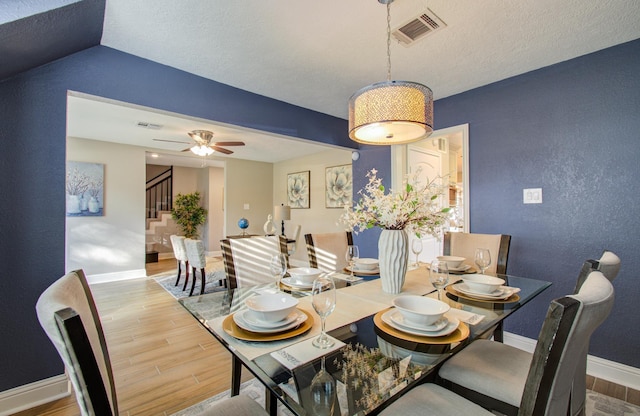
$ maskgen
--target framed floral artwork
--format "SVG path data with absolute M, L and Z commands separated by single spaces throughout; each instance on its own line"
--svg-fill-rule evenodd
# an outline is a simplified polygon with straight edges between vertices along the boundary
M 345 206 L 351 206 L 352 200 L 352 188 L 353 184 L 352 177 L 352 165 L 350 164 L 331 167 L 327 167 L 325 170 L 325 204 L 326 208 L 342 208 Z
M 310 208 L 310 171 L 303 171 L 301 172 L 291 173 L 287 175 L 287 185 L 288 205 L 293 209 L 301 209 Z

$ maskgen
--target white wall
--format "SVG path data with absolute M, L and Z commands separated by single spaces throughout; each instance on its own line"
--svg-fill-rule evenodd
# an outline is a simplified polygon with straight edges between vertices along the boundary
M 85 139 L 67 138 L 67 160 L 104 164 L 104 217 L 66 217 L 66 271 L 83 268 L 87 275 L 107 274 L 126 271 L 145 274 L 145 155 L 144 148 Z
M 273 164 L 235 159 L 228 159 L 225 163 L 225 184 L 224 194 L 226 211 L 224 215 L 225 230 L 223 231 L 225 235 L 239 235 L 241 231 L 237 225 L 239 219 L 243 217 L 249 221 L 248 233 L 253 234 L 264 235 L 263 225 L 273 208 Z M 245 204 L 248 204 L 248 209 L 245 209 Z
M 337 220 L 344 210 L 333 208 L 325 208 L 325 168 L 352 163 L 351 156 L 352 150 L 332 149 L 308 156 L 278 163 L 274 165 L 273 174 L 273 196 L 274 206 L 283 203 L 287 204 L 287 174 L 297 172 L 310 170 L 310 209 L 291 209 L 291 220 L 285 222 L 285 233 L 289 235 L 293 234 L 297 225 L 303 225 L 297 241 L 297 249 L 293 256 L 295 260 L 307 261 L 307 257 L 304 233 L 335 232 L 344 230 L 344 226 L 338 226 Z M 275 225 L 280 231 L 281 224 Z M 266 221 L 266 215 L 261 224 Z
M 208 171 L 209 181 L 207 237 L 205 244 L 209 252 L 216 252 L 220 251 L 220 240 L 224 238 L 224 185 L 224 169 L 211 167 Z

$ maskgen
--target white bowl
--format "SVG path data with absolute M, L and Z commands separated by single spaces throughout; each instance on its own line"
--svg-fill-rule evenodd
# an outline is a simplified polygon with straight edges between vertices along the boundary
M 402 314 L 404 319 L 416 325 L 424 326 L 431 325 L 442 317 L 445 313 L 449 311 L 450 306 L 443 302 L 436 299 L 415 295 L 398 296 L 393 299 L 393 304 Z
M 448 268 L 453 269 L 459 268 L 461 266 L 465 259 L 464 257 L 454 256 L 439 256 L 436 258 L 440 261 L 443 261 L 447 263 Z
M 312 282 L 324 272 L 316 268 L 304 267 L 302 268 L 293 268 L 288 270 L 289 274 L 293 280 L 303 283 L 309 283 L 307 284 L 314 283 Z
M 462 279 L 471 291 L 476 292 L 482 294 L 490 294 L 496 290 L 506 282 L 502 279 L 488 275 L 478 274 L 471 274 L 467 275 L 463 275 Z
M 379 261 L 378 263 L 378 259 L 372 258 L 359 258 L 355 263 L 355 268 L 361 270 L 374 270 L 378 267 Z
M 245 302 L 246 306 L 252 311 L 256 319 L 266 322 L 275 322 L 280 321 L 287 317 L 295 308 L 298 304 L 298 300 L 287 294 L 281 293 L 275 294 L 265 294 L 249 298 Z

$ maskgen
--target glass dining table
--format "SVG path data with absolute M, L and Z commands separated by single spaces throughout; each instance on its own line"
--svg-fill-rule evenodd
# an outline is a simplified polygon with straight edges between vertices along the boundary
M 490 337 L 508 316 L 522 307 L 551 285 L 547 281 L 507 275 L 499 275 L 512 290 L 501 297 L 479 299 L 465 291 L 459 276 L 452 276 L 442 298 L 451 308 L 447 314 L 446 327 L 438 331 L 426 333 L 417 328 L 402 325 L 393 303 L 394 297 L 406 295 L 437 297 L 435 289 L 429 282 L 427 268 L 421 267 L 407 272 L 401 294 L 383 293 L 379 279 L 351 283 L 346 275 L 336 274 L 336 308 L 326 319 L 327 333 L 336 340 L 334 348 L 320 350 L 310 343 L 320 332 L 320 319 L 313 309 L 309 289 L 284 286 L 280 288 L 298 299 L 297 309 L 308 317 L 303 323 L 285 331 L 252 332 L 235 324 L 246 310 L 245 299 L 278 290 L 275 283 L 224 291 L 181 299 L 179 303 L 191 313 L 232 355 L 231 395 L 239 394 L 241 367 L 247 368 L 266 388 L 266 406 L 271 414 L 276 414 L 278 402 L 295 415 L 362 415 L 377 414 L 413 386 L 434 379 L 441 364 L 476 339 Z

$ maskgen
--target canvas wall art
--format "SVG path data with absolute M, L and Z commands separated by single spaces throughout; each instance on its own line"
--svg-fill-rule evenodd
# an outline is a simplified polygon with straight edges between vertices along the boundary
M 84 216 L 104 216 L 104 164 L 69 161 L 67 162 L 66 183 L 66 215 L 71 217 Z
M 310 171 L 304 171 L 302 172 L 291 173 L 287 175 L 287 183 L 288 205 L 293 209 L 299 209 L 310 208 Z
M 346 206 L 351 206 L 352 200 L 352 188 L 353 184 L 352 179 L 352 164 L 344 165 L 331 167 L 327 167 L 325 171 L 325 204 L 326 208 L 342 208 Z

